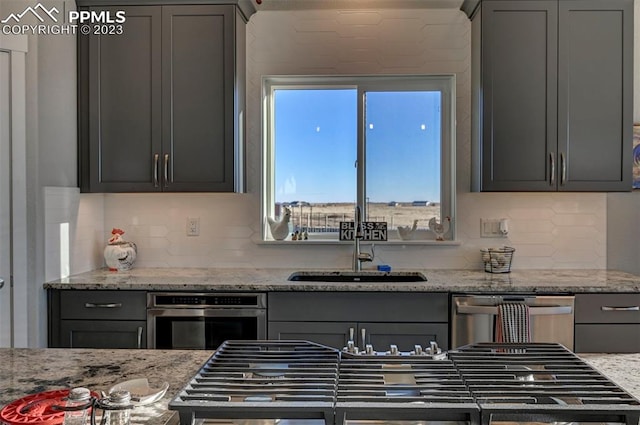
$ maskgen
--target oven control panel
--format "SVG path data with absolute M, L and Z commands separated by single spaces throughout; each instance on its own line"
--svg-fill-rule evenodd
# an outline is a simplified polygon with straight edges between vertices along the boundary
M 219 294 L 221 293 L 150 293 L 148 296 L 148 307 L 194 308 L 205 308 L 209 307 L 222 308 L 266 308 L 266 295 L 262 293 L 241 294 L 229 293 Z

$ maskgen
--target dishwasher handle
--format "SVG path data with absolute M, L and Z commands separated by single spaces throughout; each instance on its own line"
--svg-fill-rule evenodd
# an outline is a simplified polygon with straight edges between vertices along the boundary
M 472 305 L 460 304 L 456 301 L 456 314 L 467 314 L 476 315 L 480 314 L 493 315 L 498 315 L 498 306 L 488 306 Z M 531 306 L 529 309 L 529 314 L 533 316 L 536 315 L 564 315 L 573 313 L 573 306 Z

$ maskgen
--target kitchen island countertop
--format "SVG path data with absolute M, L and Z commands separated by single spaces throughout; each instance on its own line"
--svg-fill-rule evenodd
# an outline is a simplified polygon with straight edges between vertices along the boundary
M 240 269 L 224 268 L 214 269 L 192 268 L 135 268 L 129 271 L 112 271 L 102 269 L 79 274 L 45 283 L 45 289 L 133 290 L 204 291 L 343 291 L 454 292 L 507 292 L 552 293 L 564 292 L 581 293 L 615 292 L 634 293 L 640 292 L 640 276 L 618 271 L 578 269 L 544 270 L 533 269 L 517 270 L 504 274 L 493 274 L 478 270 L 432 269 L 428 270 L 410 270 L 422 272 L 428 278 L 426 282 L 294 282 L 286 280 L 296 269 Z
M 153 388 L 166 381 L 171 385 L 165 397 L 155 404 L 134 409 L 131 424 L 159 425 L 176 424 L 178 419 L 177 413 L 168 410 L 168 403 L 199 369 L 213 353 L 205 350 L 110 350 L 88 349 L 0 349 L 0 362 L 3 366 L 0 370 L 0 407 L 29 394 L 45 391 L 83 386 L 95 391 L 106 391 L 116 383 L 137 378 L 147 378 Z M 581 356 L 588 362 L 637 398 L 640 397 L 640 352 L 631 354 L 586 354 Z
M 163 398 L 154 404 L 137 407 L 132 411 L 131 424 L 159 425 L 178 424 L 178 415 L 168 409 L 168 403 L 172 398 L 196 373 L 214 352 L 203 350 L 117 350 L 95 349 L 0 349 L 0 407 L 30 394 L 42 392 L 84 386 L 95 392 L 106 391 L 115 384 L 137 378 L 148 378 L 150 388 L 159 388 L 163 382 L 169 382 L 169 389 Z

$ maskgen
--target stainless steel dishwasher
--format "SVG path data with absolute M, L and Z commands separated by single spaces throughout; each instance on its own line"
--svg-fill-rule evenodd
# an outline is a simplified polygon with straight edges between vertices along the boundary
M 572 350 L 574 346 L 574 295 L 521 295 L 517 294 L 479 295 L 453 294 L 451 308 L 451 347 L 455 348 L 466 345 L 481 342 L 494 342 L 496 321 L 499 305 L 505 303 L 523 303 L 529 306 L 531 336 L 532 342 L 557 342 Z

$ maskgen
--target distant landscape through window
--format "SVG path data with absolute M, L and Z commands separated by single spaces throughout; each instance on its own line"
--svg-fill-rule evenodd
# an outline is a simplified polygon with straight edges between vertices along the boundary
M 426 228 L 429 218 L 442 216 L 443 153 L 443 125 L 452 120 L 447 110 L 443 111 L 443 91 L 439 87 L 419 89 L 417 84 L 356 84 L 352 85 L 300 84 L 295 81 L 291 84 L 274 84 L 269 92 L 271 96 L 268 133 L 270 137 L 267 146 L 270 160 L 266 212 L 278 217 L 285 206 L 291 210 L 290 230 L 326 238 L 335 237 L 340 222 L 353 220 L 354 207 L 360 198 L 367 221 L 387 221 L 392 238 L 396 238 L 397 226 Z

